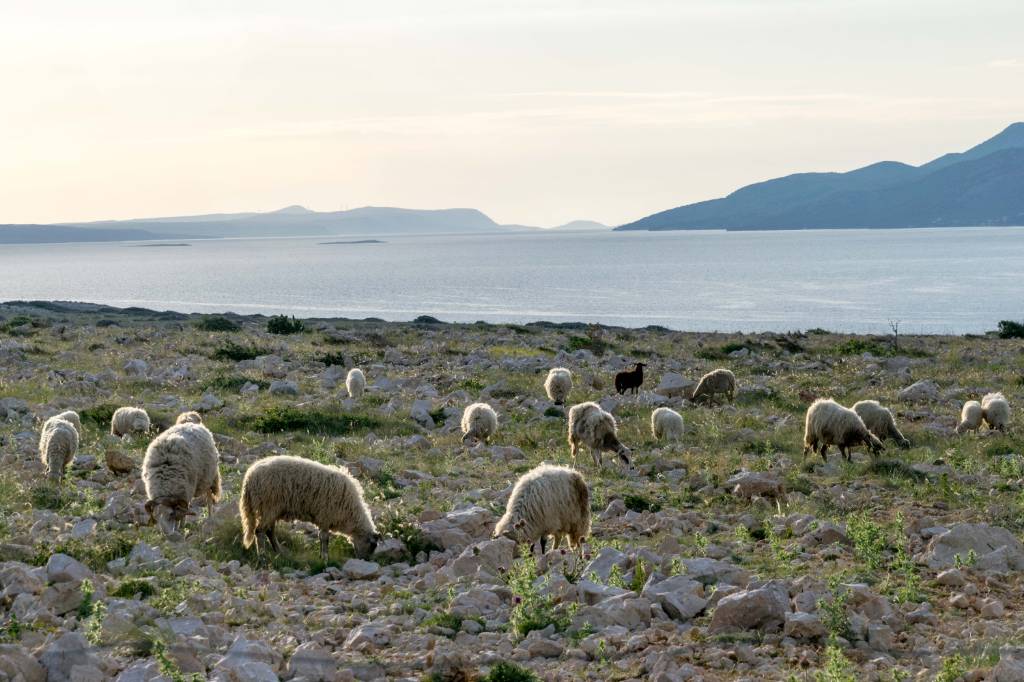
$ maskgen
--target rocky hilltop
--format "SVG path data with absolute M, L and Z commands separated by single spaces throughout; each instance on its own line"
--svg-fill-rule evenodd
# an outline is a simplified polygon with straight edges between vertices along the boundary
M 1023 679 L 1024 459 L 1020 427 L 957 437 L 953 432 L 962 402 L 998 389 L 1019 407 L 1024 350 L 1020 341 L 956 337 L 878 338 L 827 333 L 724 335 L 570 325 L 448 325 L 426 317 L 414 323 L 308 319 L 294 334 L 270 334 L 266 317 L 186 315 L 75 304 L 21 303 L 0 305 L 0 680 L 172 680 L 760 680 Z M 509 540 L 489 538 L 517 477 L 542 461 L 569 464 L 565 410 L 547 401 L 541 383 L 550 366 L 571 368 L 575 383 L 569 403 L 597 400 L 619 420 L 619 438 L 633 449 L 634 470 L 577 462 L 590 485 L 593 532 L 581 556 L 560 548 L 533 559 Z M 332 539 L 328 563 L 321 563 L 315 526 L 281 523 L 282 554 L 258 554 L 241 546 L 237 502 L 242 475 L 251 463 L 277 452 L 345 466 L 362 482 L 383 539 L 371 560 L 354 559 L 344 538 Z M 109 436 L 110 414 L 122 404 L 146 408 L 158 432 L 184 410 L 197 409 L 216 436 L 224 493 L 209 519 L 197 501 L 181 538 L 167 538 L 147 518 L 139 469 L 151 435 Z M 856 449 L 852 462 L 801 455 L 804 411 L 821 395 L 849 404 L 869 397 L 889 406 L 912 447 L 901 451 L 890 441 L 879 459 Z M 37 449 L 41 420 L 69 408 L 81 414 L 83 434 L 63 487 L 46 482 Z M 699 407 L 684 399 L 695 380 L 713 367 L 730 367 L 740 384 L 733 403 Z M 497 409 L 501 425 L 490 445 L 462 446 L 458 423 L 464 406 L 480 399 Z M 671 444 L 652 439 L 649 416 L 656 405 L 674 407 L 686 420 L 685 438 Z M 646 363 L 647 381 L 637 396 L 615 395 L 612 375 L 638 359 Z M 356 365 L 367 374 L 368 390 L 359 400 L 347 398 L 344 375 Z

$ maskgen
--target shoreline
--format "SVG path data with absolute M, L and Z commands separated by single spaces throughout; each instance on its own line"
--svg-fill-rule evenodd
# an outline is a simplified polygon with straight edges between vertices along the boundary
M 512 329 L 522 328 L 544 330 L 583 331 L 590 329 L 614 332 L 646 332 L 689 336 L 734 337 L 783 337 L 819 334 L 853 338 L 891 339 L 892 333 L 853 332 L 820 328 L 754 331 L 718 329 L 714 330 L 678 329 L 662 325 L 627 326 L 574 320 L 556 321 L 539 319 L 527 322 L 502 321 L 498 322 L 483 321 L 465 322 L 443 320 L 429 314 L 423 314 L 407 320 L 387 320 L 372 316 L 361 318 L 338 316 L 308 316 L 287 314 L 308 323 L 319 325 L 343 324 L 356 326 L 379 325 L 399 327 L 443 327 L 471 329 L 505 328 Z M 0 302 L 0 322 L 8 311 L 12 315 L 36 314 L 45 317 L 64 315 L 90 315 L 129 318 L 140 321 L 192 321 L 210 317 L 224 317 L 235 321 L 261 323 L 276 315 L 259 313 L 239 313 L 228 310 L 208 312 L 185 312 L 170 310 L 159 310 L 137 306 L 118 306 L 80 301 L 52 300 L 10 300 Z M 981 333 L 916 333 L 900 331 L 900 339 L 985 338 L 998 338 L 994 329 Z M 996 328 L 997 320 L 991 325 Z

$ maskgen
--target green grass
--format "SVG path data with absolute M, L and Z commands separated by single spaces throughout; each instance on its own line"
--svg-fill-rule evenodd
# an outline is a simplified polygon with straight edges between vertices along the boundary
M 240 427 L 262 433 L 302 432 L 314 435 L 327 436 L 343 436 L 366 432 L 380 428 L 385 424 L 378 418 L 325 409 L 307 408 L 302 409 L 289 406 L 273 405 L 259 412 L 243 415 L 240 419 Z M 408 431 L 414 430 L 409 426 Z
M 223 341 L 209 356 L 212 360 L 218 360 L 236 362 L 253 359 L 261 356 L 270 354 L 270 351 L 254 345 L 244 345 L 232 340 Z

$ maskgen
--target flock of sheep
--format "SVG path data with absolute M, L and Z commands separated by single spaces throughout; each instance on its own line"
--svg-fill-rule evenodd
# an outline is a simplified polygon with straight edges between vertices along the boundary
M 248 468 L 243 479 L 239 502 L 243 545 L 281 549 L 274 532 L 277 521 L 305 521 L 318 526 L 321 558 L 326 562 L 330 533 L 340 533 L 350 541 L 358 558 L 371 557 L 380 538 L 360 485 L 343 466 L 328 466 L 299 457 L 280 455 L 261 459 Z M 574 467 L 539 465 L 518 479 L 493 534 L 546 550 L 549 536 L 557 548 L 564 536 L 575 550 L 590 533 L 590 501 L 587 483 L 575 466 L 579 448 L 589 448 L 596 466 L 602 466 L 602 452 L 613 452 L 627 468 L 632 466 L 630 449 L 618 440 L 616 418 L 595 402 L 572 405 L 568 412 L 568 440 Z M 221 494 L 218 451 L 213 437 L 197 412 L 186 412 L 148 445 L 141 469 L 147 497 L 145 509 L 166 534 L 177 533 L 194 498 L 206 503 L 208 516 Z M 870 399 L 847 408 L 830 399 L 816 399 L 806 412 L 804 454 L 815 450 L 824 458 L 833 444 L 848 461 L 851 448 L 864 445 L 875 455 L 884 448 L 882 440 L 891 439 L 905 449 L 910 444 L 897 427 L 891 411 Z M 48 476 L 59 483 L 77 451 L 82 428 L 78 413 L 67 411 L 45 420 L 38 448 Z M 991 429 L 1006 430 L 1010 419 L 1010 407 L 1002 393 L 992 393 L 964 405 L 956 433 L 979 429 L 984 421 Z M 468 405 L 462 416 L 463 443 L 488 442 L 499 429 L 498 415 L 490 405 L 481 402 Z M 734 399 L 737 379 L 728 369 L 717 369 L 704 375 L 687 397 L 691 402 L 713 402 L 720 397 Z M 110 432 L 116 436 L 147 433 L 152 426 L 148 415 L 142 408 L 122 407 L 113 414 Z M 659 407 L 651 413 L 651 432 L 657 440 L 679 440 L 684 434 L 683 416 L 668 407 Z M 566 368 L 553 368 L 544 381 L 545 394 L 557 405 L 564 405 L 573 389 L 572 373 Z M 620 393 L 638 389 L 643 379 L 641 363 L 631 371 L 618 373 L 615 384 Z M 359 368 L 350 370 L 345 383 L 350 397 L 361 397 L 367 381 Z

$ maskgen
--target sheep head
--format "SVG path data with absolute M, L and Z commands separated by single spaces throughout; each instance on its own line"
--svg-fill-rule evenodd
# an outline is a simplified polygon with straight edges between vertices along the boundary
M 374 553 L 381 538 L 380 534 L 376 532 L 366 534 L 356 534 L 350 539 L 357 557 L 365 560 L 370 558 Z

